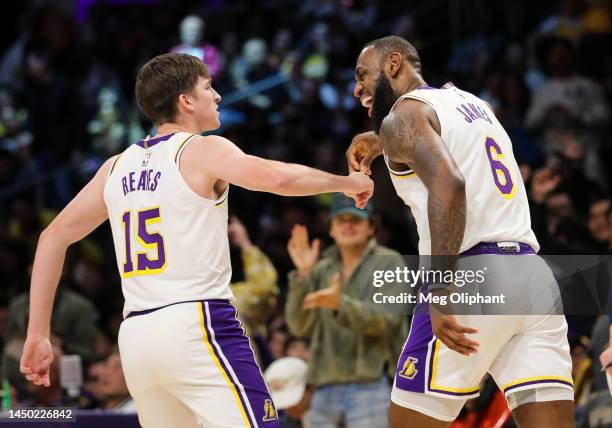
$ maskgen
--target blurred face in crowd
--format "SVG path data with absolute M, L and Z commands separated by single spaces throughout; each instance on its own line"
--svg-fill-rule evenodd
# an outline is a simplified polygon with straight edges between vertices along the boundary
M 88 370 L 88 379 L 86 383 L 86 389 L 92 394 L 95 399 L 100 401 L 104 399 L 104 396 L 101 385 L 101 379 L 104 377 L 106 368 L 105 367 L 106 362 L 102 361 L 103 362 L 98 362 L 91 365 Z
M 356 82 L 353 94 L 358 98 L 363 106 L 368 109 L 368 116 L 372 118 L 374 126 L 374 131 L 378 134 L 383 120 L 389 112 L 399 95 L 394 92 L 390 81 L 381 68 L 379 59 L 374 47 L 370 46 L 362 51 L 358 59 L 355 72 Z
M 127 397 L 129 394 L 121 364 L 121 360 L 118 353 L 113 353 L 106 361 L 104 368 L 104 372 L 100 379 L 100 391 L 105 398 L 118 398 Z
M 180 28 L 180 32 L 181 40 L 186 44 L 194 46 L 199 42 L 204 32 L 204 21 L 200 18 L 196 16 L 190 15 L 185 18 L 181 21 Z
M 573 207 L 572 202 L 569 196 L 565 193 L 558 193 L 550 196 L 547 200 L 547 207 L 550 215 L 560 218 L 565 218 L 571 216 L 573 213 Z
M 272 334 L 269 344 L 269 349 L 272 355 L 275 359 L 279 358 L 284 357 L 285 347 L 285 342 L 287 338 L 287 334 L 281 330 L 275 330 Z
M 287 345 L 286 354 L 287 357 L 294 357 L 303 359 L 305 361 L 309 361 L 309 348 L 307 343 L 303 340 L 298 339 L 294 339 Z
M 365 219 L 349 214 L 340 214 L 331 220 L 330 236 L 334 239 L 336 245 L 340 248 L 344 248 L 356 246 L 364 246 L 374 234 L 374 228 L 369 219 Z
M 609 237 L 609 231 L 608 210 L 610 206 L 610 200 L 600 200 L 591 205 L 589 213 L 588 226 L 592 236 L 598 242 L 608 241 Z

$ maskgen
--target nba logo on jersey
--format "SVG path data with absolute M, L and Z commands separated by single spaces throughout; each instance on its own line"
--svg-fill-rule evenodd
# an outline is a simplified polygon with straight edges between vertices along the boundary
M 151 153 L 152 152 L 148 151 L 145 153 L 144 160 L 142 162 L 141 166 L 144 167 L 148 165 L 150 157 L 151 157 Z
M 416 364 L 418 363 L 418 359 L 412 357 L 408 357 L 403 366 L 401 371 L 399 372 L 399 376 L 410 380 L 414 379 L 418 371 L 416 368 Z
M 263 421 L 266 422 L 276 420 L 276 411 L 274 407 L 273 403 L 271 399 L 266 399 L 264 403 L 264 413 Z

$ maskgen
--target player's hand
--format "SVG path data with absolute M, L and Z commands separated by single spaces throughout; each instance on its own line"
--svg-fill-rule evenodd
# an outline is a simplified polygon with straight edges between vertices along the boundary
M 295 224 L 292 230 L 291 237 L 288 242 L 287 248 L 291 259 L 296 267 L 300 276 L 307 276 L 311 273 L 312 269 L 317 261 L 319 256 L 320 244 L 320 239 L 315 239 L 310 245 L 307 228 L 304 226 Z
M 363 209 L 373 194 L 374 188 L 374 182 L 366 175 L 362 172 L 352 172 L 349 176 L 352 182 L 349 191 L 345 192 L 345 195 L 354 199 L 357 208 Z
M 444 314 L 437 309 L 436 305 L 430 304 L 429 309 L 433 334 L 445 344 L 449 348 L 463 355 L 468 356 L 477 352 L 479 343 L 467 338 L 466 334 L 473 334 L 478 332 L 476 329 L 464 326 L 458 323 L 454 315 L 450 314 Z
M 20 371 L 30 381 L 37 385 L 50 386 L 49 371 L 54 358 L 52 345 L 48 337 L 40 336 L 32 336 L 28 335 L 24 347 L 20 363 Z
M 336 310 L 340 308 L 341 302 L 341 287 L 340 272 L 335 272 L 332 277 L 331 285 L 329 288 L 308 293 L 304 298 L 303 305 L 303 309 L 308 310 L 318 308 L 318 307 Z
M 379 137 L 372 131 L 356 135 L 352 140 L 351 144 L 346 152 L 347 159 L 349 168 L 349 172 L 360 171 L 368 175 L 371 175 L 371 164 L 374 159 L 383 153 L 383 147 Z
M 606 350 L 599 356 L 602 367 L 603 368 L 605 368 L 608 364 L 612 363 L 612 346 L 608 346 Z M 612 365 L 605 370 L 608 374 L 612 375 Z

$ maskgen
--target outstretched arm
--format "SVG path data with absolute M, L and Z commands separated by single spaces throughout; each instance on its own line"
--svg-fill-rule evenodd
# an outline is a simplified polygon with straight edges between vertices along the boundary
M 342 192 L 354 197 L 363 192 L 371 196 L 373 189 L 373 184 L 370 179 L 361 173 L 354 173 L 349 176 L 341 176 L 332 174 L 302 165 L 269 160 L 246 154 L 230 141 L 222 137 L 216 136 L 200 137 L 186 148 L 190 150 L 189 157 L 208 173 L 217 178 L 247 189 L 252 190 L 269 192 L 285 196 L 304 196 L 330 192 Z
M 31 279 L 29 320 L 27 336 L 21 361 L 21 371 L 27 379 L 37 384 L 49 386 L 49 368 L 53 359 L 53 354 L 49 340 L 52 309 L 55 295 L 63 267 L 66 250 L 73 243 L 85 237 L 107 219 L 107 211 L 103 198 L 103 189 L 112 159 L 104 164 L 93 178 L 40 235 L 38 242 Z
M 383 120 L 380 135 L 385 151 L 392 161 L 410 165 L 428 190 L 428 215 L 431 239 L 431 256 L 457 256 L 463 240 L 466 220 L 466 201 L 464 180 L 446 145 L 439 135 L 440 124 L 434 110 L 424 103 L 414 100 L 405 100 Z M 479 343 L 469 339 L 464 335 L 476 333 L 477 329 L 461 326 L 452 314 L 443 314 L 435 305 L 429 305 L 433 332 L 447 347 L 465 355 L 476 352 Z M 448 293 L 448 289 L 432 291 L 437 294 Z M 448 262 L 448 258 L 443 258 L 443 264 Z M 439 264 L 440 259 L 434 261 Z

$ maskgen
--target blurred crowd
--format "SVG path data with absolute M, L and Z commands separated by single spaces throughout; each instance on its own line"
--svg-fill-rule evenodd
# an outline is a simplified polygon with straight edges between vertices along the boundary
M 247 152 L 278 160 L 298 162 L 336 173 L 346 173 L 344 153 L 353 135 L 372 128 L 364 110 L 352 95 L 355 60 L 364 43 L 389 33 L 403 36 L 419 49 L 426 83 L 438 88 L 448 81 L 489 101 L 511 138 L 530 198 L 532 225 L 545 254 L 609 254 L 612 250 L 612 139 L 612 2 L 608 0 L 519 1 L 449 0 L 386 2 L 379 0 L 202 0 L 198 2 L 161 0 L 17 1 L 4 15 L 4 35 L 0 36 L 0 278 L 0 325 L 4 392 L 13 404 L 56 404 L 76 399 L 81 407 L 132 410 L 115 347 L 123 303 L 108 224 L 68 250 L 52 327 L 57 354 L 79 354 L 83 360 L 85 381 L 80 398 L 67 398 L 60 388 L 41 391 L 27 385 L 18 373 L 18 359 L 26 332 L 29 276 L 38 234 L 92 176 L 105 159 L 155 130 L 134 104 L 133 87 L 138 68 L 154 55 L 172 51 L 200 56 L 210 67 L 215 89 L 222 94 L 220 131 Z M 321 359 L 325 354 L 311 319 L 316 311 L 323 326 L 345 322 L 339 334 L 351 348 L 364 339 L 363 320 L 320 315 L 335 310 L 311 296 L 300 322 L 292 322 L 285 310 L 293 297 L 294 317 L 309 292 L 335 287 L 330 273 L 319 287 L 312 284 L 296 295 L 296 256 L 286 249 L 288 244 L 318 238 L 315 259 L 336 256 L 349 275 L 335 281 L 348 282 L 357 262 L 345 264 L 342 251 L 324 253 L 339 246 L 337 233 L 333 237 L 332 194 L 309 198 L 284 198 L 232 188 L 230 195 L 233 285 L 241 315 L 264 369 L 279 358 Z M 361 252 L 380 247 L 403 254 L 416 254 L 417 233 L 409 209 L 395 196 L 382 161 L 373 164 L 376 193 Z M 569 320 L 578 404 L 585 410 L 577 417 L 588 426 L 589 405 L 604 384 L 593 363 L 606 344 L 597 333 L 596 315 Z M 362 378 L 338 378 L 339 366 L 325 369 L 336 375 L 307 373 L 294 361 L 275 373 L 292 373 L 305 384 L 287 417 L 297 422 L 307 409 L 313 389 L 365 379 L 379 386 L 394 358 L 390 347 L 388 356 Z M 485 380 L 481 398 L 469 404 L 460 426 L 479 426 L 478 417 L 504 417 L 505 406 Z M 401 331 L 404 320 L 391 323 Z M 312 329 L 298 328 L 310 322 Z

